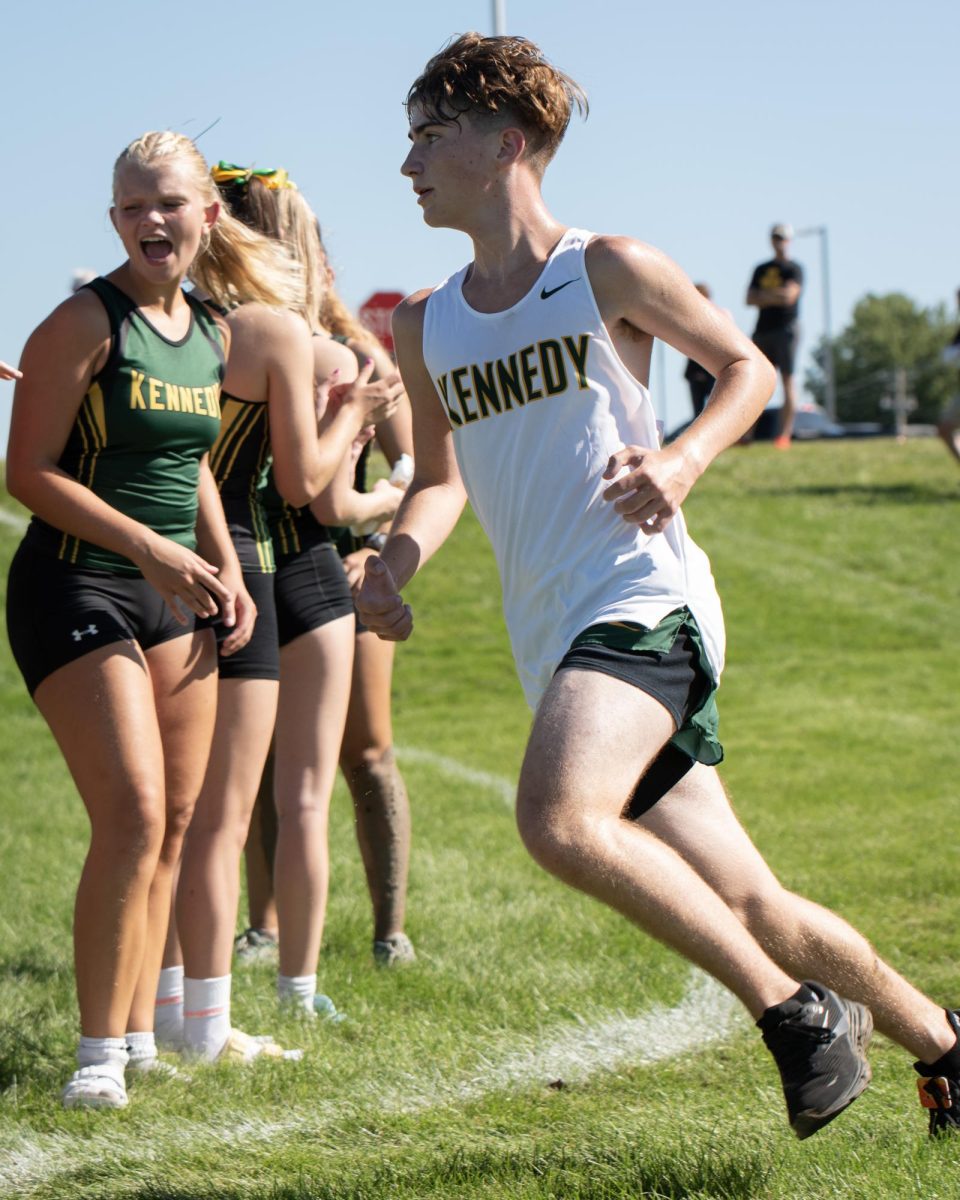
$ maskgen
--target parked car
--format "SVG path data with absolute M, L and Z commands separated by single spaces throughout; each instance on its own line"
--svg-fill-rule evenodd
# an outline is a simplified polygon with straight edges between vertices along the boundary
M 796 413 L 793 436 L 794 440 L 803 441 L 820 439 L 870 437 L 889 435 L 890 431 L 880 422 L 861 422 L 844 424 L 832 421 L 820 406 L 808 403 L 800 405 Z M 765 409 L 761 414 L 754 431 L 754 441 L 768 442 L 774 439 L 780 426 L 781 407 Z M 666 442 L 672 441 L 693 422 L 688 421 L 667 433 Z M 910 427 L 911 434 L 915 427 Z
M 831 420 L 822 408 L 814 404 L 803 404 L 798 407 L 795 417 L 793 436 L 794 440 L 810 440 L 824 438 L 833 438 L 847 436 L 848 432 L 844 426 Z M 881 429 L 878 424 L 877 430 Z

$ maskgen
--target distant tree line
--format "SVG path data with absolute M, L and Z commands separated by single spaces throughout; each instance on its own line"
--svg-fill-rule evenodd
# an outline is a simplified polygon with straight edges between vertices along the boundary
M 940 355 L 956 334 L 957 322 L 944 304 L 924 309 L 902 292 L 883 295 L 866 294 L 854 308 L 851 321 L 833 341 L 838 419 L 843 422 L 880 422 L 892 428 L 895 417 L 889 405 L 895 393 L 897 368 L 904 369 L 908 392 L 916 403 L 908 418 L 913 423 L 935 423 L 945 401 L 960 389 L 957 367 L 944 363 Z M 805 385 L 820 405 L 824 404 L 826 392 L 824 366 L 828 340 L 823 337 L 813 351 L 814 364 L 805 377 Z

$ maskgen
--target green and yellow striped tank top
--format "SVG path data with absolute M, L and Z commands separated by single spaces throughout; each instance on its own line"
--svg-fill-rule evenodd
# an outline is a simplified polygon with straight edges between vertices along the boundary
M 87 284 L 104 305 L 110 321 L 111 343 L 107 361 L 91 382 L 58 465 L 112 507 L 175 542 L 194 549 L 200 461 L 215 443 L 220 427 L 220 390 L 224 372 L 224 352 L 220 332 L 211 313 L 195 298 L 185 295 L 191 310 L 190 328 L 182 339 L 175 342 L 159 332 L 141 312 L 133 299 L 104 277 Z M 131 560 L 56 529 L 35 516 L 26 535 L 27 542 L 75 565 L 125 575 L 140 574 Z
M 267 403 L 247 401 L 224 392 L 221 399 L 222 413 L 221 431 L 210 455 L 211 468 L 219 490 L 231 536 L 244 571 L 256 573 L 272 573 L 276 568 L 267 517 L 263 503 L 263 490 L 272 461 Z

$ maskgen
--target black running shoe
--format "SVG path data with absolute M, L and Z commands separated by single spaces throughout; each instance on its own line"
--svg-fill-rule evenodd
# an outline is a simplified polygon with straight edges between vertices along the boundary
M 931 1065 L 916 1061 L 914 1068 L 920 1076 L 918 1083 L 920 1103 L 929 1112 L 929 1133 L 932 1138 L 960 1131 L 960 1079 L 952 1075 L 931 1072 Z M 960 1012 L 946 1010 L 948 1018 L 960 1040 Z
M 873 1029 L 872 1015 L 864 1005 L 844 999 L 818 983 L 806 981 L 805 985 L 815 998 L 798 1004 L 798 1008 L 772 1027 L 763 1029 L 763 1037 L 779 1068 L 790 1123 L 798 1138 L 805 1139 L 835 1118 L 865 1090 L 871 1078 L 871 1069 L 864 1053 Z

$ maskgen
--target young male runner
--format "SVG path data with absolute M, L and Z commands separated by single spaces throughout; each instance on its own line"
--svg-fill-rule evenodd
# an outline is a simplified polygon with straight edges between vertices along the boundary
M 525 39 L 466 34 L 432 59 L 407 96 L 412 146 L 403 166 L 429 225 L 463 230 L 474 242 L 474 262 L 436 288 L 415 293 L 397 311 L 394 328 L 401 372 L 414 409 L 416 471 L 381 557 L 369 560 L 358 606 L 364 622 L 383 637 L 402 640 L 412 632 L 412 616 L 398 592 L 452 531 L 468 496 L 497 553 L 514 656 L 535 717 L 520 780 L 516 813 L 522 838 L 536 860 L 562 880 L 613 907 L 718 979 L 739 997 L 756 1020 L 780 1070 L 790 1121 L 800 1138 L 812 1134 L 854 1100 L 870 1081 L 864 1050 L 874 1024 L 917 1056 L 936 1129 L 959 1124 L 960 1023 L 878 960 L 870 945 L 840 918 L 781 887 L 735 818 L 713 767 L 721 758 L 713 698 L 724 655 L 723 621 L 707 558 L 686 534 L 679 505 L 710 462 L 749 428 L 773 389 L 773 371 L 753 345 L 702 296 L 670 260 L 643 243 L 565 228 L 546 211 L 540 180 L 568 125 L 572 104 L 587 111 L 583 92 Z M 653 337 L 663 338 L 717 377 L 711 404 L 674 444 L 661 450 L 646 388 Z

